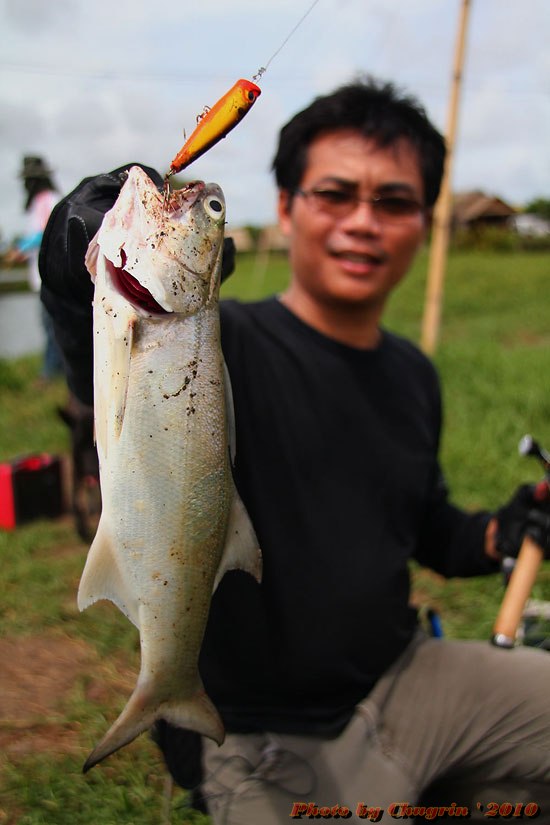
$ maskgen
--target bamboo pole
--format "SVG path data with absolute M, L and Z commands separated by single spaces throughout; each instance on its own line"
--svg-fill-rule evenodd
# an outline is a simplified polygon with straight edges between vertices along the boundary
M 462 0 L 458 33 L 456 42 L 451 93 L 448 112 L 446 134 L 447 152 L 440 193 L 434 211 L 426 294 L 421 337 L 421 348 L 431 356 L 435 351 L 439 336 L 441 321 L 444 281 L 449 240 L 452 206 L 452 168 L 457 125 L 466 36 L 471 0 Z

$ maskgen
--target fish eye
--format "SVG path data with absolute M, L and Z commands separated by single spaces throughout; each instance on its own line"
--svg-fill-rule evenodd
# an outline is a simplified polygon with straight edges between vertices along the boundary
M 204 206 L 205 210 L 209 216 L 215 219 L 219 219 L 224 211 L 224 205 L 218 198 L 214 197 L 209 197 L 204 202 Z
M 250 90 L 248 93 L 248 99 L 251 101 L 253 101 L 255 98 L 254 92 Z

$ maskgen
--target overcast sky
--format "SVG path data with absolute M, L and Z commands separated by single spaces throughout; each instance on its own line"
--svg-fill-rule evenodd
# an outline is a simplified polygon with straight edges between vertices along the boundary
M 22 190 L 18 175 L 23 154 L 42 154 L 53 168 L 60 191 L 65 194 L 85 176 L 109 170 L 129 161 L 140 161 L 165 172 L 205 105 L 212 105 L 240 76 L 249 78 L 270 59 L 311 4 L 312 0 L 39 0 L 0 0 L 2 35 L 0 95 L 0 231 L 5 239 L 24 227 Z M 279 126 L 314 97 L 363 72 L 394 80 L 421 99 L 434 123 L 445 132 L 460 0 L 320 0 L 269 66 L 261 82 L 262 94 L 245 120 L 230 135 L 186 170 L 188 175 L 220 183 L 226 194 L 229 224 L 263 224 L 274 220 L 275 192 L 269 170 Z M 520 205 L 537 196 L 550 197 L 550 0 L 472 0 L 453 180 L 455 192 L 478 187 Z

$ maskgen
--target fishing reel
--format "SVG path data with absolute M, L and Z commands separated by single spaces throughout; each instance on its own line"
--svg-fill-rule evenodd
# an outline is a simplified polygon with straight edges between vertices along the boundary
M 519 644 L 550 649 L 550 602 L 536 602 L 530 598 L 540 565 L 544 557 L 544 552 L 529 535 L 525 535 L 517 559 L 505 558 L 502 564 L 506 587 L 505 595 L 494 628 L 492 643 L 500 647 L 510 649 Z M 541 502 L 550 498 L 550 454 L 530 435 L 525 435 L 520 441 L 518 447 L 520 455 L 535 457 L 541 462 L 544 468 L 544 477 L 534 488 L 534 498 Z

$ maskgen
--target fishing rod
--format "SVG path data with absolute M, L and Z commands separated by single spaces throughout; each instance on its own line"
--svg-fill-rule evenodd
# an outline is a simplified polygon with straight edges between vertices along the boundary
M 207 106 L 197 119 L 197 126 L 172 161 L 165 177 L 165 187 L 172 175 L 179 173 L 223 138 L 243 119 L 261 94 L 261 90 L 258 84 L 272 62 L 320 0 L 313 0 L 311 5 L 298 21 L 264 66 L 261 66 L 251 80 L 239 79 L 211 108 Z
M 515 646 L 517 629 L 520 623 L 524 609 L 536 579 L 539 568 L 544 558 L 543 549 L 527 534 L 524 538 L 508 583 L 506 590 L 493 630 L 492 643 L 496 646 L 509 649 Z M 534 497 L 540 501 L 547 500 L 550 496 L 550 453 L 539 445 L 530 435 L 525 435 L 520 441 L 518 448 L 520 455 L 536 457 L 542 464 L 545 471 L 544 478 L 535 486 Z

